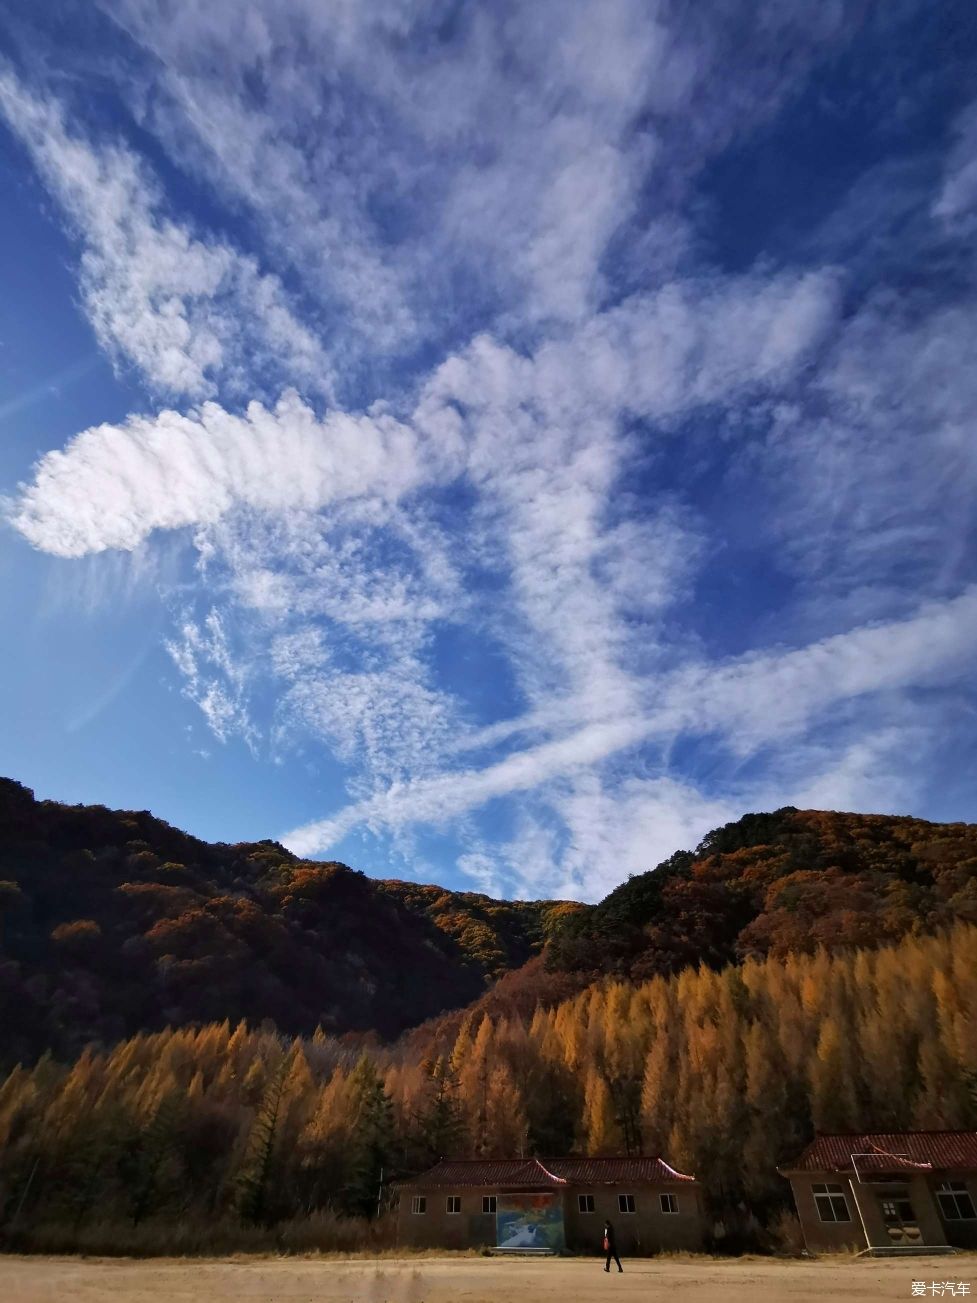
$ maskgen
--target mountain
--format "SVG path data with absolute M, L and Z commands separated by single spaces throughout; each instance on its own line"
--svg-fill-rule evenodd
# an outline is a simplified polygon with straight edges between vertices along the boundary
M 638 981 L 700 963 L 716 968 L 745 959 L 850 947 L 875 947 L 908 934 L 930 934 L 959 921 L 977 923 L 977 824 L 934 824 L 915 818 L 799 810 L 789 806 L 768 814 L 750 814 L 708 834 L 694 851 L 679 851 L 653 871 L 630 877 L 594 908 L 567 919 L 547 948 L 546 965 L 551 971 L 594 977 L 609 973 Z
M 713 968 L 752 957 L 780 957 L 817 948 L 869 947 L 977 919 L 977 825 L 929 823 L 910 818 L 785 809 L 748 816 L 709 833 L 694 851 L 679 851 L 653 871 L 630 877 L 595 907 L 568 902 L 511 902 L 429 885 L 370 878 L 342 864 L 299 860 L 275 841 L 208 845 L 149 814 L 41 801 L 13 780 L 0 779 L 0 1026 L 0 1066 L 48 1050 L 67 1059 L 91 1039 L 107 1044 L 170 1025 L 269 1020 L 288 1035 L 370 1033 L 389 1040 L 417 1028 L 418 1041 L 453 1039 L 465 1018 L 530 1017 L 537 1003 L 552 1006 L 606 974 L 641 981 L 702 963 Z
M 209 846 L 144 813 L 38 802 L 19 784 L 0 780 L 0 1027 L 0 1242 L 14 1250 L 147 1252 L 228 1251 L 275 1225 L 274 1245 L 325 1247 L 340 1215 L 374 1213 L 381 1182 L 421 1170 L 442 1154 L 661 1153 L 702 1180 L 725 1247 L 770 1247 L 790 1234 L 779 1167 L 819 1130 L 972 1129 L 977 1123 L 977 1076 L 971 1015 L 977 992 L 977 826 L 793 809 L 748 815 L 619 887 L 597 906 L 499 901 L 422 884 L 371 880 L 343 865 L 302 862 L 274 842 Z M 364 1221 L 355 1244 L 374 1243 Z M 18 1057 L 36 1062 L 3 1072 Z
M 0 1057 L 6 1064 L 47 1050 L 69 1057 L 91 1040 L 109 1043 L 162 1026 L 242 1019 L 256 1026 L 268 1018 L 287 1033 L 374 1031 L 384 1038 L 478 998 L 495 978 L 539 952 L 548 932 L 565 913 L 583 908 L 572 903 L 495 901 L 483 895 L 370 878 L 341 864 L 301 861 L 275 841 L 211 845 L 182 832 L 150 814 L 35 800 L 32 791 L 9 779 L 0 779 L 0 1023 L 5 1030 Z

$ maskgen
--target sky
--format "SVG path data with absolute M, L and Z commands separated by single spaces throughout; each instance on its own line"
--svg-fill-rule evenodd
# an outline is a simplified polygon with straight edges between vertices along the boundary
M 977 11 L 969 0 L 762 0 L 491 0 L 207 0 L 0 0 L 0 770 L 48 798 L 147 810 L 208 840 L 280 839 L 297 854 L 499 896 L 595 899 L 745 811 L 801 806 L 977 821 L 977 548 Z

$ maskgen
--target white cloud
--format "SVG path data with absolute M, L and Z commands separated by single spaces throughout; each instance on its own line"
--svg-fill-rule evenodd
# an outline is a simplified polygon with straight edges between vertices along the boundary
M 36 468 L 34 480 L 13 508 L 12 523 L 34 546 L 67 558 L 110 548 L 132 549 L 152 531 L 213 523 L 236 505 L 266 511 L 313 510 L 353 497 L 375 494 L 395 498 L 451 466 L 442 449 L 431 449 L 430 459 L 410 429 L 386 414 L 351 416 L 332 412 L 321 419 L 293 392 L 285 394 L 272 411 L 254 401 L 240 417 L 211 402 L 186 416 L 167 410 L 154 417 L 131 417 L 124 426 L 102 425 L 79 434 L 63 452 L 46 453 Z
M 66 108 L 1 74 L 0 103 L 82 241 L 82 297 L 102 344 L 139 368 L 154 389 L 216 402 L 95 427 L 42 458 L 6 513 L 33 546 L 62 558 L 155 546 L 162 530 L 197 548 L 197 590 L 168 650 L 213 733 L 282 756 L 326 749 L 348 769 L 342 808 L 292 834 L 294 847 L 311 853 L 363 832 L 403 850 L 423 824 L 461 838 L 460 870 L 492 890 L 594 896 L 752 804 L 906 802 L 919 787 L 898 764 L 900 749 L 929 754 L 940 713 L 906 708 L 919 692 L 945 701 L 968 674 L 977 603 L 965 555 L 974 493 L 972 304 L 966 285 L 942 308 L 925 291 L 863 289 L 867 256 L 850 277 L 832 267 L 784 267 L 765 257 L 738 276 L 705 264 L 716 178 L 697 196 L 694 186 L 710 158 L 797 92 L 815 61 L 853 36 L 852 7 L 789 0 L 772 11 L 734 0 L 704 17 L 687 4 L 564 0 L 445 9 L 437 2 L 177 5 L 105 0 L 134 41 L 110 70 L 136 119 L 239 235 L 214 237 L 173 213 L 158 181 L 130 147 L 84 132 Z M 931 217 L 914 168 L 888 159 L 848 199 L 867 248 L 895 247 L 906 213 L 953 240 L 970 218 L 970 124 L 964 116 Z M 715 624 L 716 575 L 728 558 L 729 578 L 765 609 L 762 627 L 731 601 Z M 490 845 L 475 813 L 503 800 L 506 832 Z M 726 515 L 739 512 L 761 561 L 723 536 Z M 708 783 L 669 771 L 684 746 L 701 756 Z M 897 181 L 903 190 L 880 241 L 875 209 Z M 777 598 L 758 594 L 769 573 Z
M 84 304 L 99 342 L 109 353 L 136 366 L 154 390 L 197 398 L 216 393 L 219 383 L 233 391 L 251 390 L 263 366 L 320 394 L 332 388 L 332 367 L 315 335 L 293 312 L 278 278 L 261 272 L 255 259 L 219 240 L 198 238 L 187 225 L 169 217 L 159 186 L 143 162 L 121 143 L 100 146 L 67 127 L 61 105 L 33 95 L 0 64 L 0 113 L 27 148 L 52 193 L 56 196 L 82 244 L 81 285 Z
M 11 512 L 12 523 L 32 544 L 62 557 L 137 545 L 154 530 L 196 526 L 203 557 L 220 556 L 234 602 L 261 617 L 276 640 L 262 655 L 274 673 L 304 633 L 305 673 L 282 693 L 274 735 L 279 744 L 296 731 L 324 739 L 379 787 L 436 773 L 469 733 L 462 703 L 436 685 L 424 646 L 430 624 L 474 613 L 448 544 L 408 497 L 464 473 L 477 492 L 476 522 L 490 545 L 484 558 L 509 580 L 482 626 L 506 649 L 526 703 L 551 713 L 561 700 L 575 700 L 568 716 L 580 746 L 589 729 L 619 732 L 643 712 L 638 665 L 653 655 L 656 620 L 683 589 L 700 546 L 695 524 L 672 505 L 638 521 L 615 492 L 634 450 L 618 426 L 625 411 L 661 419 L 699 403 L 737 400 L 743 392 L 787 380 L 825 331 L 834 309 L 834 277 L 754 278 L 669 288 L 626 304 L 528 358 L 485 337 L 435 371 L 407 422 L 376 408 L 358 417 L 334 411 L 319 419 L 297 395 L 287 393 L 272 412 L 255 402 L 240 417 L 211 402 L 187 416 L 169 412 L 83 432 L 61 453 L 47 454 Z M 227 735 L 241 688 L 231 681 L 223 697 L 210 679 L 205 693 L 188 672 L 188 690 L 220 737 Z M 339 628 L 355 667 L 329 657 L 330 635 L 316 666 L 303 619 Z M 538 768 L 515 757 L 503 763 L 496 781 L 529 791 Z M 386 554 L 393 539 L 416 559 L 408 570 L 391 564 Z M 457 789 L 484 785 L 484 778 L 470 774 Z
M 726 6 L 704 23 L 683 6 L 639 0 L 549 0 L 447 11 L 434 0 L 414 4 L 360 3 L 324 6 L 309 0 L 283 7 L 266 0 L 250 5 L 245 18 L 233 0 L 161 10 L 145 0 L 106 0 L 107 9 L 149 56 L 129 91 L 134 110 L 176 161 L 248 208 L 282 265 L 297 269 L 335 328 L 329 345 L 346 367 L 415 349 L 419 341 L 457 342 L 459 292 L 477 320 L 526 328 L 580 321 L 620 293 L 617 284 L 660 285 L 663 269 L 640 254 L 684 245 L 688 217 L 680 210 L 691 180 L 711 154 L 793 94 L 817 60 L 850 38 L 849 5 L 781 4 L 775 20 L 742 2 Z M 638 208 L 649 191 L 658 196 L 651 222 Z
M 837 746 L 813 748 L 815 754 L 806 758 L 809 771 L 787 795 L 786 803 L 809 809 L 858 810 L 877 813 L 904 814 L 910 808 L 915 797 L 916 778 L 912 766 L 906 765 L 907 756 L 912 756 L 916 764 L 930 760 L 931 734 L 925 726 L 883 728 L 876 732 L 868 732 L 839 751 Z
M 593 773 L 577 780 L 553 802 L 568 831 L 568 846 L 544 884 L 574 898 L 599 900 L 630 874 L 642 873 L 662 862 L 677 849 L 694 847 L 709 830 L 735 818 L 743 811 L 732 800 L 707 797 L 690 784 L 667 777 L 645 779 L 632 777 L 610 785 Z
M 940 193 L 933 207 L 933 215 L 950 223 L 972 221 L 977 207 L 977 102 L 973 102 L 960 116 L 956 126 L 956 141 L 947 161 L 944 178 Z
M 793 565 L 843 597 L 854 585 L 894 586 L 906 593 L 952 591 L 966 575 L 967 541 L 977 480 L 977 447 L 972 436 L 973 412 L 977 403 L 977 345 L 973 329 L 974 303 L 935 307 L 881 290 L 871 296 L 838 333 L 805 397 L 781 409 L 761 459 L 750 467 L 775 489 L 777 508 L 766 523 L 780 536 Z
M 792 651 L 755 653 L 725 666 L 679 670 L 665 699 L 661 720 L 674 722 L 675 728 L 722 733 L 732 749 L 746 755 L 770 740 L 798 735 L 823 710 L 866 694 L 884 693 L 912 686 L 941 686 L 969 675 L 972 647 L 977 631 L 977 587 L 970 587 L 952 600 L 926 602 L 909 618 L 856 628 Z
M 977 624 L 977 587 L 948 602 L 927 604 L 911 619 L 851 631 L 795 651 L 749 656 L 723 667 L 692 667 L 655 686 L 656 707 L 642 715 L 582 724 L 576 731 L 515 753 L 481 770 L 457 771 L 391 787 L 342 810 L 337 815 L 289 832 L 284 841 L 297 853 L 306 855 L 325 850 L 361 824 L 372 828 L 397 827 L 414 822 L 440 823 L 500 796 L 534 790 L 555 779 L 579 773 L 652 738 L 665 739 L 683 733 L 719 734 L 731 752 L 745 757 L 770 744 L 794 737 L 832 708 L 859 697 L 917 686 L 944 686 L 969 675 Z
M 541 537 L 514 536 L 542 561 L 555 540 L 547 535 L 543 479 L 557 515 L 580 507 L 581 538 L 574 541 L 572 516 L 556 523 L 561 547 L 589 549 L 594 514 L 609 495 L 624 450 L 615 439 L 615 419 L 625 412 L 661 418 L 703 403 L 732 400 L 751 386 L 784 381 L 821 337 L 834 311 L 834 278 L 809 276 L 756 283 L 748 279 L 697 287 L 669 287 L 656 296 L 634 300 L 590 323 L 564 343 L 544 345 L 531 360 L 484 338 L 439 368 L 423 391 L 411 426 L 376 407 L 362 416 L 333 411 L 321 419 L 292 391 L 271 411 L 254 401 L 240 417 L 211 402 L 187 416 L 170 411 L 86 430 L 61 451 L 42 458 L 11 519 L 36 547 L 70 557 L 107 548 L 132 548 L 154 530 L 212 523 L 237 504 L 273 511 L 312 510 L 369 493 L 393 500 L 423 484 L 451 478 L 463 470 L 511 508 L 532 507 L 523 529 L 543 528 Z M 562 464 L 567 484 L 549 475 Z
M 218 611 L 212 609 L 200 624 L 188 617 L 183 620 L 177 638 L 165 642 L 166 649 L 184 680 L 184 695 L 199 707 L 211 731 L 222 743 L 237 734 L 254 753 L 259 739 L 259 732 L 249 714 L 248 667 L 234 655 L 222 617 Z
M 233 513 L 199 534 L 196 542 L 204 549 L 207 584 L 225 593 L 228 619 L 251 662 L 276 684 L 272 746 L 279 758 L 304 744 L 325 745 L 357 774 L 350 791 L 420 773 L 439 764 L 448 745 L 464 730 L 464 720 L 453 694 L 439 686 L 427 652 L 432 627 L 465 614 L 468 601 L 462 591 L 456 565 L 446 553 L 447 543 L 422 506 L 407 509 L 372 497 L 336 504 L 329 512 Z

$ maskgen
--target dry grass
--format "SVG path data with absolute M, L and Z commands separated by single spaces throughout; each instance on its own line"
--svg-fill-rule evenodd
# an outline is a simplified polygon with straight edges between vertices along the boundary
M 327 1211 L 265 1227 L 250 1225 L 233 1218 L 219 1221 L 169 1220 L 148 1220 L 134 1226 L 130 1221 L 91 1220 L 75 1228 L 62 1222 L 36 1223 L 5 1236 L 0 1246 L 4 1251 L 28 1254 L 77 1254 L 110 1257 L 227 1257 L 241 1254 L 262 1256 L 328 1254 L 346 1257 L 375 1257 L 395 1252 L 396 1225 L 393 1216 L 374 1220 L 339 1217 Z

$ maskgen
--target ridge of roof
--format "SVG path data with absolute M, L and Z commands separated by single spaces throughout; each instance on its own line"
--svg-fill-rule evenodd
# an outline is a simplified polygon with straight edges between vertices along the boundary
M 566 1179 L 558 1176 L 552 1172 L 548 1170 L 540 1160 L 537 1157 L 534 1161 L 546 1175 L 556 1182 L 562 1184 L 567 1184 Z
M 628 1156 L 603 1156 L 572 1155 L 559 1158 L 516 1158 L 442 1159 L 431 1167 L 407 1180 L 395 1182 L 396 1186 L 483 1185 L 553 1187 L 565 1187 L 570 1184 L 631 1181 L 661 1183 L 672 1181 L 695 1182 L 695 1176 L 682 1173 L 657 1156 L 636 1155 Z
M 869 1131 L 820 1133 L 791 1161 L 777 1166 L 780 1173 L 811 1171 L 858 1171 L 859 1167 L 877 1174 L 884 1171 L 977 1169 L 977 1129 L 932 1129 L 916 1131 Z
M 678 1178 L 685 1180 L 696 1180 L 694 1174 L 685 1174 L 678 1171 L 669 1164 L 663 1159 L 659 1157 L 658 1160 L 668 1171 L 672 1173 Z
M 911 1166 L 919 1168 L 932 1169 L 933 1164 L 927 1161 L 921 1162 L 917 1162 L 903 1155 L 893 1154 L 870 1141 L 870 1152 L 893 1160 Z M 854 1158 L 860 1155 L 853 1153 L 852 1157 L 854 1162 Z

